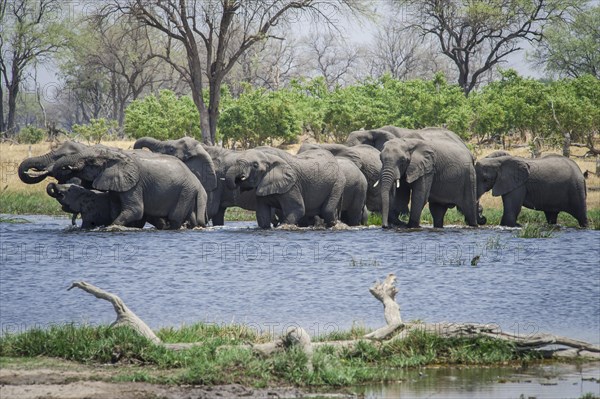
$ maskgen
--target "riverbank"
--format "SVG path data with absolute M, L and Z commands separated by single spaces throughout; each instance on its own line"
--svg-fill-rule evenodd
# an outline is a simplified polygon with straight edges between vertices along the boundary
M 122 398 L 155 397 L 177 398 L 190 397 L 212 398 L 221 397 L 244 397 L 255 398 L 278 397 L 354 397 L 351 387 L 383 383 L 399 384 L 404 382 L 406 370 L 419 369 L 418 375 L 424 376 L 428 367 L 513 367 L 521 370 L 540 365 L 557 365 L 556 361 L 544 361 L 538 352 L 517 350 L 513 344 L 485 338 L 441 338 L 423 333 L 413 333 L 405 340 L 380 343 L 364 340 L 351 349 L 342 349 L 331 346 L 318 347 L 313 354 L 312 369 L 307 366 L 308 360 L 301 350 L 290 350 L 265 358 L 254 353 L 242 344 L 267 342 L 272 338 L 241 325 L 218 326 L 209 324 L 195 324 L 177 329 L 165 327 L 156 333 L 164 342 L 202 342 L 200 346 L 175 352 L 153 344 L 127 328 L 118 328 L 65 325 L 32 330 L 16 335 L 7 334 L 0 338 L 0 392 L 7 397 L 32 398 L 36 397 L 89 398 L 118 396 Z M 315 338 L 314 342 L 358 339 L 368 332 L 360 327 Z M 498 378 L 498 383 L 507 382 L 509 377 Z

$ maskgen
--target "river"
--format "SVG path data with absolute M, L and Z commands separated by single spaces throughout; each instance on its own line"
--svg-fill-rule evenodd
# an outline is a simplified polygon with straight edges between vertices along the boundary
M 68 322 L 96 324 L 113 322 L 114 314 L 111 305 L 79 290 L 66 291 L 72 282 L 84 280 L 120 296 L 130 308 L 153 328 L 195 323 L 199 321 L 214 323 L 243 323 L 260 330 L 277 334 L 290 325 L 301 325 L 314 336 L 357 325 L 375 328 L 384 325 L 382 305 L 369 294 L 368 288 L 389 273 L 397 274 L 398 298 L 404 320 L 443 321 L 495 323 L 504 331 L 522 333 L 547 332 L 600 344 L 600 231 L 561 228 L 551 239 L 517 239 L 514 229 L 490 227 L 476 229 L 450 226 L 443 229 L 424 228 L 410 231 L 383 230 L 375 227 L 340 230 L 258 230 L 253 222 L 233 222 L 221 227 L 189 231 L 159 231 L 152 229 L 113 231 L 83 231 L 71 228 L 67 217 L 24 216 L 31 223 L 1 224 L 0 325 L 4 333 Z M 475 266 L 470 263 L 477 255 L 479 260 Z

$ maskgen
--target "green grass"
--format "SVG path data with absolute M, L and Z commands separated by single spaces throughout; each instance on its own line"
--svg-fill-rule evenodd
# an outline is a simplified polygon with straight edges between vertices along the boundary
M 515 233 L 515 237 L 520 238 L 553 238 L 556 234 L 557 229 L 552 226 L 543 225 L 535 223 L 531 224 L 528 223 L 524 225 L 523 224 L 522 228 Z
M 7 214 L 31 214 L 54 215 L 67 215 L 61 208 L 61 205 L 53 198 L 42 192 L 35 192 L 3 191 L 0 195 L 0 213 Z
M 247 210 L 237 207 L 227 208 L 225 215 L 225 221 L 256 221 L 255 212 Z
M 0 216 L 0 223 L 17 224 L 31 223 L 29 221 L 23 218 L 13 217 L 6 217 Z
M 88 364 L 140 365 L 133 370 L 126 367 L 114 378 L 119 381 L 144 381 L 160 383 L 195 384 L 207 385 L 236 383 L 260 387 L 281 384 L 292 384 L 300 386 L 345 386 L 371 382 L 395 381 L 398 377 L 397 369 L 407 367 L 417 367 L 434 364 L 496 364 L 514 361 L 528 361 L 538 357 L 518 353 L 512 344 L 483 337 L 445 339 L 415 331 L 405 340 L 379 344 L 364 340 L 351 349 L 336 349 L 330 346 L 323 346 L 314 351 L 312 372 L 306 367 L 308 360 L 304 353 L 295 349 L 266 358 L 261 357 L 238 345 L 242 343 L 266 342 L 269 338 L 241 325 L 220 326 L 203 324 L 195 324 L 177 329 L 165 328 L 156 333 L 164 342 L 201 342 L 202 346 L 180 351 L 171 351 L 148 341 L 127 328 L 118 328 L 65 325 L 41 329 L 33 329 L 21 334 L 8 334 L 0 337 L 0 355 L 1 359 L 16 358 L 52 357 Z M 363 327 L 354 327 L 349 331 L 332 333 L 314 340 L 359 339 L 366 331 Z

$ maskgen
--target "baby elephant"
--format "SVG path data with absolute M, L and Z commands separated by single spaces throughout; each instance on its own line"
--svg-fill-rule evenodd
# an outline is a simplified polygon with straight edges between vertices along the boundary
M 62 205 L 62 209 L 66 212 L 74 214 L 81 214 L 83 229 L 92 229 L 98 227 L 111 225 L 114 220 L 119 213 L 120 207 L 117 199 L 111 199 L 110 193 L 87 189 L 77 184 L 61 184 L 51 183 L 47 185 L 46 190 L 49 195 L 54 198 Z M 145 221 L 140 221 L 128 227 L 143 227 Z
M 522 206 L 535 210 L 544 211 L 548 224 L 556 224 L 558 213 L 562 211 L 567 212 L 577 219 L 581 227 L 587 227 L 586 200 L 586 186 L 584 177 L 578 166 L 571 159 L 558 155 L 548 155 L 542 158 L 528 159 L 511 156 L 504 152 L 497 152 L 478 161 L 475 166 L 477 177 L 477 197 L 479 198 L 486 192 L 492 189 L 492 196 L 502 196 L 504 211 L 500 225 L 509 226 L 517 226 L 517 219 Z

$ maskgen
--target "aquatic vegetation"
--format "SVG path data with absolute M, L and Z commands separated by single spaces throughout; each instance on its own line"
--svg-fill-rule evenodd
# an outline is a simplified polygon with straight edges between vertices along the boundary
M 0 355 L 5 361 L 7 357 L 29 358 L 42 356 L 60 358 L 83 363 L 100 364 L 139 364 L 135 369 L 126 369 L 114 377 L 116 381 L 140 381 L 185 384 L 219 384 L 238 383 L 256 386 L 266 386 L 278 383 L 289 383 L 301 386 L 346 386 L 367 382 L 394 381 L 398 374 L 393 371 L 399 367 L 416 367 L 431 364 L 491 364 L 516 360 L 523 361 L 534 359 L 516 350 L 513 344 L 484 337 L 448 339 L 417 331 L 410 334 L 406 340 L 393 340 L 383 344 L 362 340 L 351 348 L 340 349 L 326 344 L 315 348 L 312 371 L 306 367 L 308 360 L 304 351 L 293 349 L 265 358 L 254 354 L 244 343 L 264 343 L 269 337 L 243 325 L 221 325 L 200 323 L 179 328 L 165 328 L 156 332 L 163 342 L 201 342 L 201 344 L 177 352 L 152 343 L 128 328 L 122 327 L 62 325 L 43 329 L 34 329 L 18 334 L 6 334 L 0 337 Z M 363 327 L 355 326 L 351 330 L 331 333 L 321 337 L 315 337 L 314 342 L 361 338 L 367 330 Z M 164 372 L 154 373 L 157 368 Z
M 515 237 L 520 238 L 553 238 L 556 234 L 557 229 L 552 226 L 549 227 L 544 225 L 536 224 L 525 224 L 520 230 L 516 232 Z

